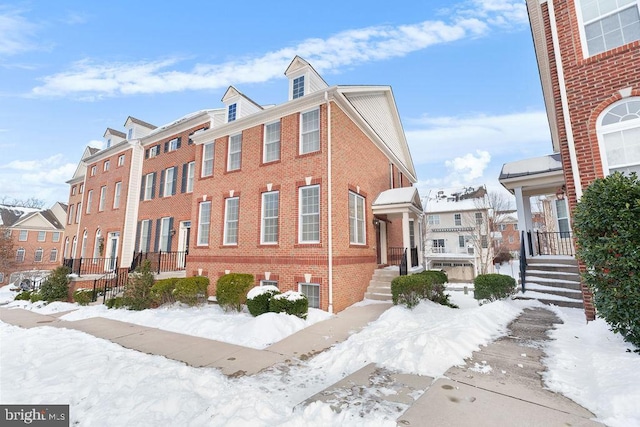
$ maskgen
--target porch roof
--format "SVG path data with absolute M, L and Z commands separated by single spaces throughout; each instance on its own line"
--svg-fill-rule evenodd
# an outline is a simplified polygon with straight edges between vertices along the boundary
M 555 154 L 544 156 L 520 160 L 504 164 L 499 177 L 500 182 L 509 192 L 514 193 L 514 188 L 521 187 L 524 195 L 533 195 L 552 194 L 556 192 L 558 187 L 564 184 L 564 176 L 561 158 L 559 152 Z
M 422 214 L 423 210 L 418 191 L 415 187 L 404 187 L 386 190 L 380 193 L 372 203 L 372 207 L 374 214 L 395 213 L 407 210 L 413 211 L 418 214 Z

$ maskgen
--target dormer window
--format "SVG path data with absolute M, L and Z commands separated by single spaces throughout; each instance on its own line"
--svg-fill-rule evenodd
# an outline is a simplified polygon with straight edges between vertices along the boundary
M 110 148 L 111 144 L 111 138 L 109 138 L 108 140 L 107 138 L 106 147 L 106 148 Z
M 304 75 L 293 80 L 293 96 L 292 94 L 293 99 L 295 99 L 304 96 Z
M 133 136 L 133 128 L 129 128 L 127 134 L 127 140 L 131 140 Z
M 235 103 L 228 106 L 228 122 L 231 122 L 236 120 L 237 106 L 237 104 Z

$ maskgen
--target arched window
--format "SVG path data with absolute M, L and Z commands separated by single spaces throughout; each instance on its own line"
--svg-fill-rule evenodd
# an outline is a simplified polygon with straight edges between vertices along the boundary
M 94 262 L 98 262 L 95 260 L 103 255 L 100 252 L 100 244 L 102 240 L 101 234 L 101 230 L 99 228 L 96 232 L 94 243 L 94 249 L 93 254 Z
M 16 252 L 16 262 L 20 263 L 24 262 L 25 258 L 25 249 L 23 248 L 19 248 Z
M 72 253 L 71 257 L 75 259 L 76 258 L 77 246 L 77 236 L 74 236 L 72 243 L 72 247 L 71 251 Z
M 627 174 L 633 172 L 640 173 L 640 97 L 630 97 L 613 104 L 602 113 L 598 121 L 598 135 L 600 146 L 600 151 L 603 163 L 603 171 L 606 176 L 617 171 Z
M 69 255 L 69 239 L 67 236 L 65 239 L 63 254 L 63 257 L 66 259 Z
M 85 258 L 86 254 L 87 238 L 88 237 L 87 232 L 85 229 L 83 235 L 82 239 L 81 252 L 80 258 Z
M 34 255 L 34 262 L 42 262 L 43 258 L 43 254 L 44 252 L 42 248 L 37 248 Z

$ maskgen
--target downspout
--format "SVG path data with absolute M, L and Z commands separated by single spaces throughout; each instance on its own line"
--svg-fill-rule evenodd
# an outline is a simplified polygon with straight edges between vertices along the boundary
M 555 58 L 558 76 L 559 87 L 561 94 L 561 102 L 565 128 L 566 132 L 573 178 L 577 201 L 581 200 L 582 192 L 582 188 L 576 153 L 575 144 L 569 111 L 566 86 L 559 44 L 557 27 L 553 1 L 547 1 L 553 44 Z
M 333 314 L 333 247 L 332 224 L 332 156 L 331 105 L 328 97 L 328 93 L 326 90 L 324 94 L 327 110 L 327 140 L 328 145 L 327 154 L 328 193 L 328 276 L 329 298 L 328 312 Z

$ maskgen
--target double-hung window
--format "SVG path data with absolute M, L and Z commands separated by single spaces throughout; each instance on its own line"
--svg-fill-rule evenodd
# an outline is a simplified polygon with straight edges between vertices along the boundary
M 42 248 L 37 248 L 34 255 L 34 262 L 42 262 L 43 258 L 43 254 L 44 252 Z
M 68 224 L 72 224 L 73 223 L 74 215 L 74 205 L 69 205 L 68 216 L 67 222 Z
M 279 121 L 265 125 L 264 154 L 264 163 L 275 161 L 280 159 L 280 148 L 281 128 L 280 121 Z
M 140 224 L 140 238 L 138 250 L 145 253 L 149 252 L 150 246 L 151 232 L 151 228 L 152 220 L 142 220 Z
M 319 185 L 312 185 L 299 188 L 299 243 L 320 243 L 320 189 Z
M 454 225 L 457 226 L 461 226 L 462 224 L 462 218 L 460 213 L 456 213 L 455 215 L 454 213 Z
M 427 219 L 428 225 L 439 225 L 440 223 L 440 215 L 428 215 Z
M 224 245 L 236 245 L 238 242 L 238 230 L 239 208 L 239 197 L 232 197 L 225 200 L 225 211 L 224 234 Z
M 110 167 L 110 161 L 108 160 L 104 162 L 103 167 L 103 171 L 109 171 Z
M 107 188 L 106 186 L 102 186 L 100 190 L 99 210 L 100 211 L 104 211 L 106 200 L 106 194 Z
M 25 249 L 23 248 L 19 248 L 16 252 L 16 262 L 24 262 L 25 258 Z
M 636 0 L 578 0 L 579 7 L 583 28 L 583 33 L 586 44 L 585 56 L 592 56 L 640 39 L 640 3 Z
M 320 150 L 320 134 L 319 125 L 320 119 L 319 109 L 315 109 L 301 114 L 301 131 L 300 154 L 304 154 L 314 152 Z
M 75 223 L 79 223 L 81 218 L 82 212 L 82 202 L 78 203 L 76 210 L 76 214 Z
M 230 136 L 229 140 L 228 151 L 228 156 L 227 171 L 237 170 L 241 168 L 242 139 L 242 134 L 238 134 Z
M 320 288 L 319 284 L 309 283 L 299 283 L 299 291 L 307 297 L 308 301 L 309 307 L 314 308 L 320 308 Z
M 365 244 L 365 222 L 364 218 L 365 212 L 365 199 L 361 196 L 353 192 L 349 192 L 349 214 L 350 236 L 350 244 Z
M 125 162 L 125 155 L 123 154 L 118 157 L 118 166 L 123 166 Z
M 234 121 L 236 120 L 237 108 L 237 104 L 235 103 L 228 106 L 228 110 L 227 121 L 230 122 Z
M 143 199 L 145 200 L 149 200 L 153 198 L 154 196 L 155 174 L 156 173 L 150 173 L 145 176 L 145 181 Z
M 46 241 L 46 231 L 39 231 L 38 234 L 38 239 L 37 237 L 38 242 L 42 242 Z
M 202 165 L 201 176 L 204 177 L 213 175 L 214 150 L 214 143 L 212 142 L 210 143 L 204 144 L 203 149 Z
M 158 245 L 158 250 L 163 252 L 167 252 L 171 250 L 171 240 L 170 236 L 172 225 L 173 219 L 169 217 L 163 217 L 160 222 L 160 241 Z
M 56 262 L 57 260 L 58 251 L 56 248 L 52 248 L 50 252 L 49 262 Z
M 91 213 L 91 206 L 92 202 L 93 190 L 89 190 L 87 193 L 86 209 L 86 213 L 89 214 Z
M 211 214 L 211 201 L 200 203 L 199 208 L 199 220 L 197 240 L 197 246 L 204 246 L 209 245 L 210 220 Z
M 266 244 L 274 244 L 278 243 L 279 231 L 279 227 L 278 223 L 279 217 L 279 191 L 270 191 L 262 194 L 262 222 L 261 243 Z
M 300 77 L 295 78 L 292 83 L 293 87 L 292 88 L 292 99 L 296 99 L 300 97 L 304 96 L 304 76 L 300 76 Z
M 193 192 L 194 185 L 195 169 L 195 162 L 189 162 L 183 169 L 183 176 L 184 188 L 183 192 L 189 193 Z
M 28 239 L 28 230 L 20 230 L 19 237 L 19 241 L 27 241 Z
M 175 195 L 176 189 L 177 167 L 171 167 L 162 171 L 161 178 L 161 192 L 160 197 L 167 197 Z
M 117 182 L 115 185 L 114 195 L 113 208 L 115 209 L 119 208 L 120 202 L 121 192 L 122 182 Z

